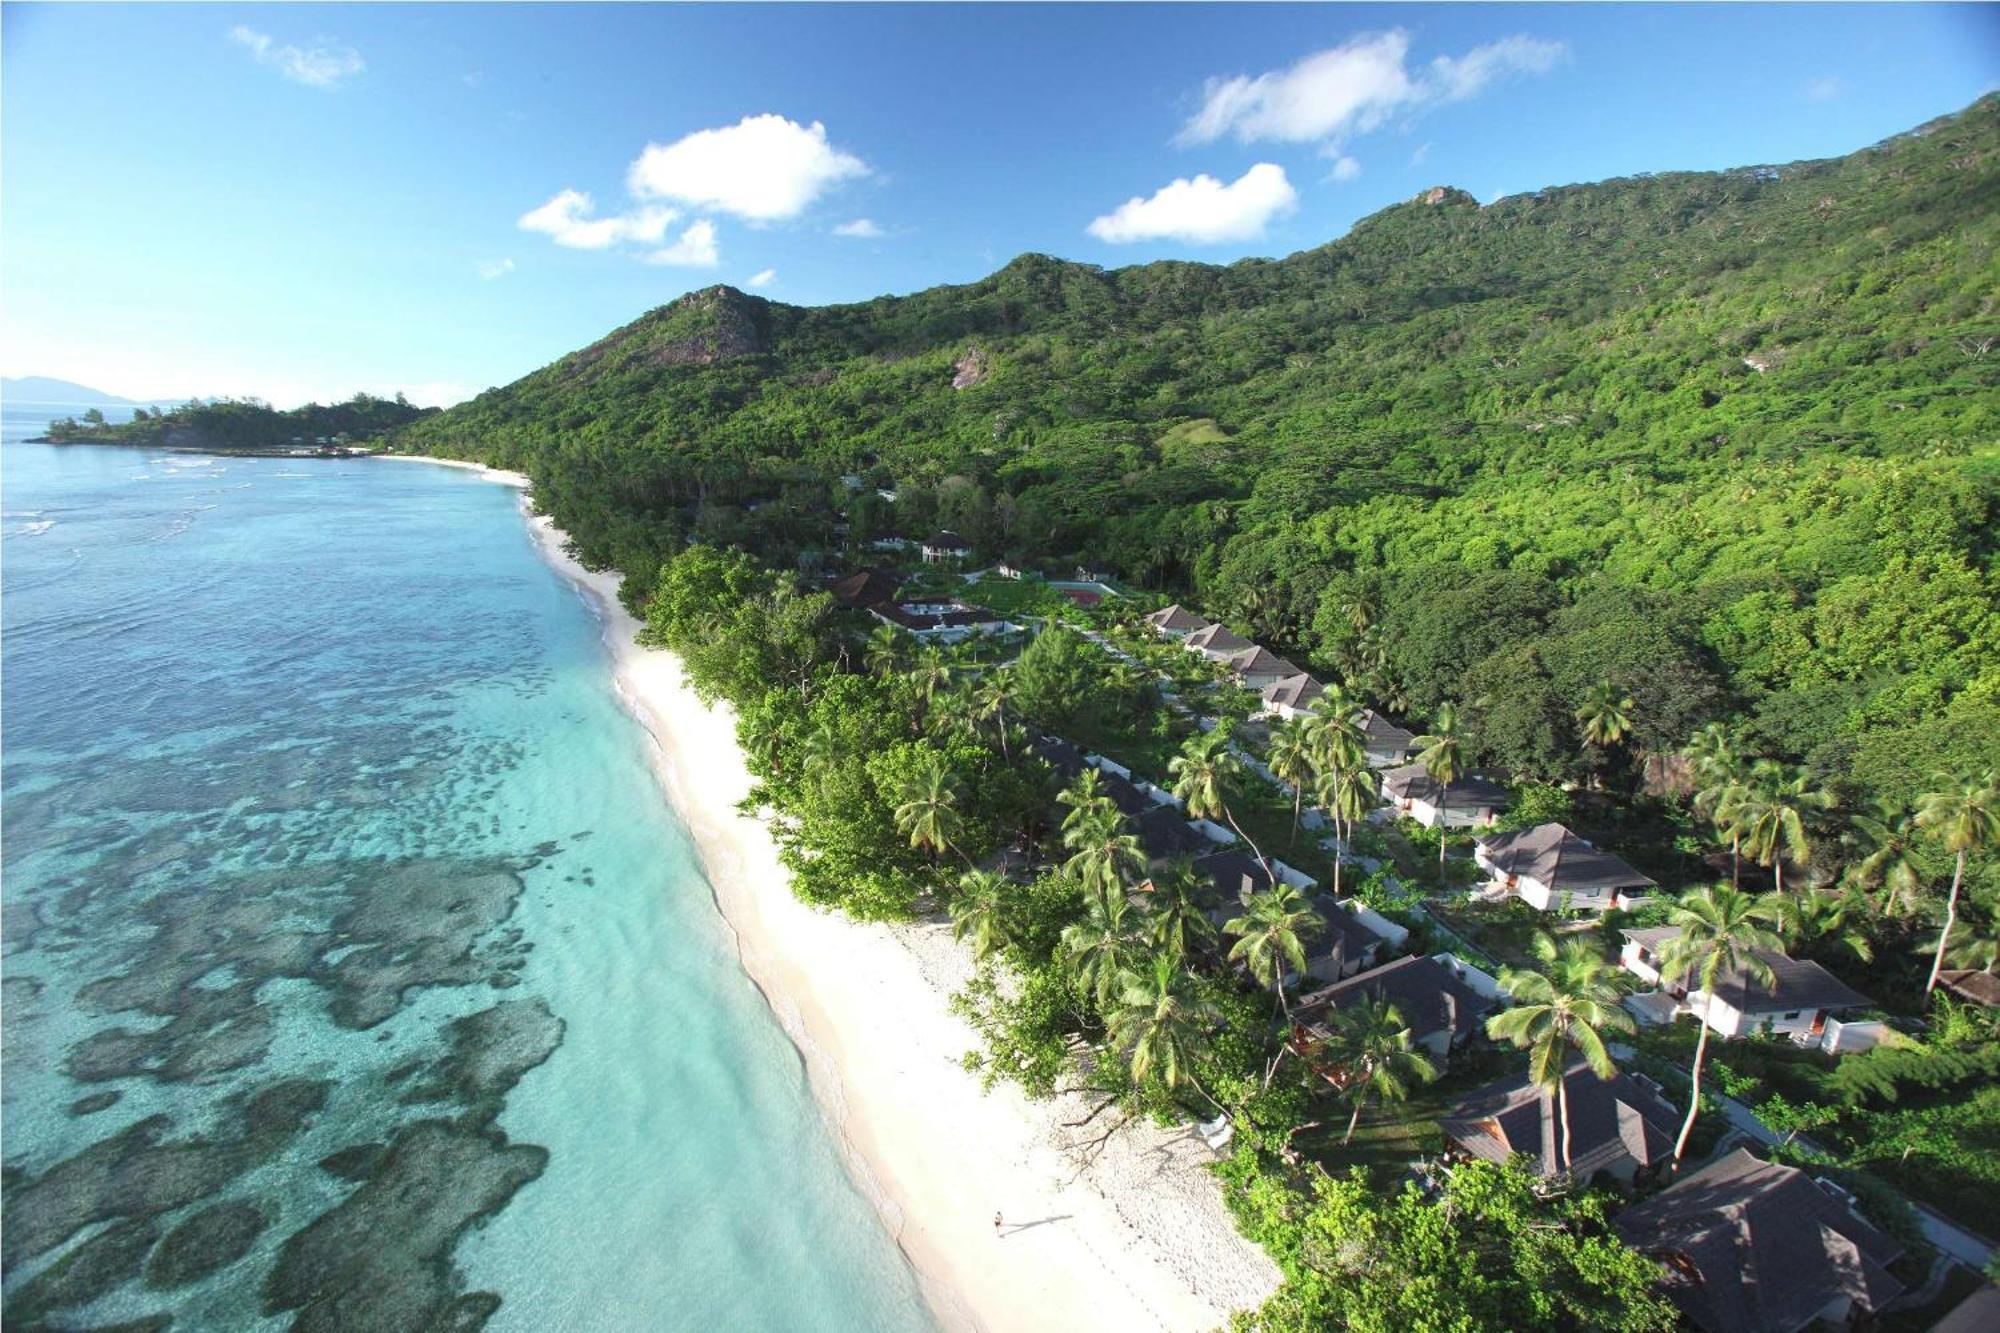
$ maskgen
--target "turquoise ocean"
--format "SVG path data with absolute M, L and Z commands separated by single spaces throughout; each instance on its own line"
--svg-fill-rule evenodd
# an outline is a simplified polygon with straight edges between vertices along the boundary
M 915 1330 L 932 1326 L 907 1262 L 853 1180 L 792 1047 L 740 966 L 691 844 L 653 780 L 646 736 L 619 705 L 593 611 L 533 550 L 512 490 L 455 469 L 374 461 L 223 458 L 24 442 L 53 414 L 9 407 L 0 455 L 0 803 L 4 849 L 3 1254 L 7 1326 L 80 1329 L 140 1321 L 178 1329 Z

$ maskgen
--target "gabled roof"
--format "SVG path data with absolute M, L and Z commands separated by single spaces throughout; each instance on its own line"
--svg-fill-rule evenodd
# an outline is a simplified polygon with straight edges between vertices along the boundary
M 1205 652 L 1232 654 L 1254 646 L 1250 641 L 1235 634 L 1219 623 L 1214 623 L 1189 635 L 1186 643 Z
M 1299 669 L 1293 664 L 1264 648 L 1254 644 L 1229 656 L 1227 663 L 1232 670 L 1240 675 L 1251 675 L 1285 677 L 1299 674 Z
M 995 613 L 979 608 L 953 603 L 948 610 L 930 610 L 919 612 L 906 605 L 889 602 L 880 602 L 867 607 L 870 613 L 887 622 L 912 630 L 924 630 L 995 624 L 1000 619 Z
M 1359 723 L 1366 746 L 1407 750 L 1415 742 L 1416 734 L 1393 723 L 1373 709 L 1364 709 L 1360 716 Z
M 1110 797 L 1122 814 L 1129 816 L 1141 814 L 1155 804 L 1130 781 L 1113 773 L 1102 773 L 1101 788 L 1104 794 Z
M 1324 926 L 1304 938 L 1304 950 L 1309 970 L 1316 959 L 1329 958 L 1342 962 L 1360 962 L 1371 949 L 1381 946 L 1381 938 L 1364 926 L 1330 894 L 1315 894 L 1311 900 L 1311 908 L 1323 919 Z
M 1294 709 L 1305 709 L 1324 692 L 1320 683 L 1308 674 L 1299 673 L 1270 682 L 1263 688 L 1262 697 L 1266 705 L 1287 707 Z
M 1617 890 L 1654 887 L 1655 882 L 1613 854 L 1600 850 L 1559 823 L 1546 823 L 1527 830 L 1496 834 L 1475 839 L 1480 849 L 1503 875 L 1533 878 L 1557 893 L 1566 891 L 1592 897 L 1608 896 Z
M 1148 801 L 1149 809 L 1131 817 L 1132 826 L 1148 859 L 1163 860 L 1178 856 L 1191 856 L 1210 845 L 1204 837 L 1189 825 L 1183 812 L 1172 806 Z
M 1149 615 L 1147 620 L 1154 628 L 1178 633 L 1196 631 L 1207 628 L 1212 623 L 1205 618 L 1177 604 L 1173 604 Z
M 950 530 L 939 530 L 924 541 L 923 545 L 935 549 L 949 549 L 970 550 L 969 542 Z
M 1387 770 L 1383 776 L 1383 792 L 1393 800 L 1420 800 L 1437 807 L 1441 793 L 1445 798 L 1445 805 L 1452 810 L 1502 809 L 1511 804 L 1511 796 L 1502 785 L 1475 774 L 1462 775 L 1450 785 L 1448 793 L 1429 775 L 1422 764 L 1411 764 Z
M 853 607 L 868 607 L 878 603 L 893 601 L 901 584 L 895 575 L 879 568 L 869 567 L 838 579 L 830 584 L 828 590 L 838 601 Z
M 1397 1007 L 1415 1042 L 1441 1032 L 1450 1032 L 1453 1044 L 1469 1036 L 1498 1002 L 1471 989 L 1444 964 L 1432 957 L 1419 955 L 1402 958 L 1360 974 L 1300 999 L 1297 1012 L 1317 1009 L 1323 1012 L 1373 1000 L 1386 1000 Z
M 1072 745 L 1059 737 L 1044 735 L 1030 742 L 1028 749 L 1030 753 L 1046 762 L 1065 781 L 1072 779 L 1081 773 L 1086 766 L 1083 754 Z
M 1990 1007 L 2000 1007 L 2000 975 L 1979 970 L 1944 970 L 1939 973 L 1939 983 L 1963 999 Z
M 1571 1138 L 1570 1170 L 1579 1180 L 1628 1160 L 1639 1168 L 1670 1158 L 1678 1121 L 1674 1110 L 1656 1091 L 1621 1071 L 1608 1081 L 1599 1079 L 1579 1058 L 1568 1067 L 1564 1078 Z M 1446 1134 L 1475 1156 L 1502 1162 L 1516 1152 L 1529 1155 L 1542 1175 L 1561 1174 L 1561 1118 L 1554 1092 L 1537 1086 L 1526 1070 L 1471 1092 L 1452 1107 L 1441 1123 Z
M 1691 1320 L 1712 1333 L 1791 1332 L 1808 1324 L 1826 1306 L 1844 1294 L 1865 1310 L 1879 1310 L 1904 1290 L 1886 1267 L 1903 1253 L 1900 1246 L 1857 1215 L 1850 1206 L 1795 1168 L 1765 1161 L 1740 1148 L 1660 1194 L 1619 1214 L 1613 1224 L 1628 1245 L 1667 1260 L 1666 1292 Z
M 1229 848 L 1198 858 L 1193 867 L 1207 882 L 1202 891 L 1198 891 L 1204 902 L 1213 902 L 1230 909 L 1242 903 L 1250 892 L 1264 890 L 1273 882 L 1259 859 L 1240 849 Z
M 1853 990 L 1819 964 L 1767 950 L 1751 951 L 1771 969 L 1773 981 L 1768 985 L 1750 978 L 1741 968 L 1718 977 L 1714 996 L 1745 1015 L 1808 1009 L 1838 1009 L 1864 1007 L 1872 1003 L 1868 997 Z M 1650 951 L 1658 952 L 1681 934 L 1677 927 L 1629 927 L 1621 933 Z M 1682 981 L 1693 990 L 1692 977 Z

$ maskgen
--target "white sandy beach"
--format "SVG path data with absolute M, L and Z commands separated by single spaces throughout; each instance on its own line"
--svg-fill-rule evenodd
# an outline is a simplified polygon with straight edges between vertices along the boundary
M 618 576 L 588 572 L 566 552 L 564 535 L 546 518 L 529 517 L 537 547 L 591 602 L 602 620 L 621 696 L 657 742 L 656 763 L 665 790 L 696 841 L 722 913 L 736 934 L 744 965 L 805 1057 L 814 1088 L 848 1151 L 851 1167 L 911 1259 L 932 1307 L 947 1328 L 990 1330 L 1197 1330 L 1224 1324 L 1229 1311 L 1259 1304 L 1280 1281 L 1270 1260 L 1236 1232 L 1213 1176 L 1201 1168 L 1212 1156 L 1192 1134 L 1133 1123 L 1086 1168 L 1068 1147 L 1102 1131 L 1064 1128 L 1088 1108 L 1077 1098 L 1035 1104 L 1009 1084 L 987 1092 L 958 1063 L 977 1037 L 946 1005 L 971 972 L 970 956 L 942 926 L 884 927 L 816 911 L 795 899 L 768 831 L 735 808 L 751 785 L 727 707 L 708 708 L 688 688 L 673 655 L 636 646 L 637 623 L 616 599 Z

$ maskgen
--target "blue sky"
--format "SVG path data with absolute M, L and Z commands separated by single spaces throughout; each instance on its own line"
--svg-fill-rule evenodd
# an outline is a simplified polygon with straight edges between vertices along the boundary
M 1026 250 L 1105 265 L 1283 254 L 1338 238 L 1356 219 L 1437 183 L 1498 195 L 1634 172 L 1779 162 L 1846 152 L 1965 105 L 2000 83 L 2000 11 L 1991 6 L 796 7 L 146 6 L 7 4 L 0 103 L 0 371 L 57 375 L 136 396 L 254 392 L 281 404 L 365 388 L 444 402 L 514 378 L 687 290 L 723 281 L 799 304 L 845 301 L 975 279 Z

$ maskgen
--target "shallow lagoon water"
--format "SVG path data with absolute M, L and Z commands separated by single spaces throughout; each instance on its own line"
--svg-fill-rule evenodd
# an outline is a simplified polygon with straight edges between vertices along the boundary
M 5 1122 L 6 1322 L 80 1328 L 161 1314 L 199 1328 L 918 1329 L 930 1326 L 907 1263 L 850 1177 L 793 1049 L 740 967 L 689 842 L 657 792 L 643 734 L 618 705 L 591 610 L 533 551 L 510 491 L 458 470 L 362 461 L 231 459 L 19 443 L 36 419 L 8 412 L 4 468 Z

